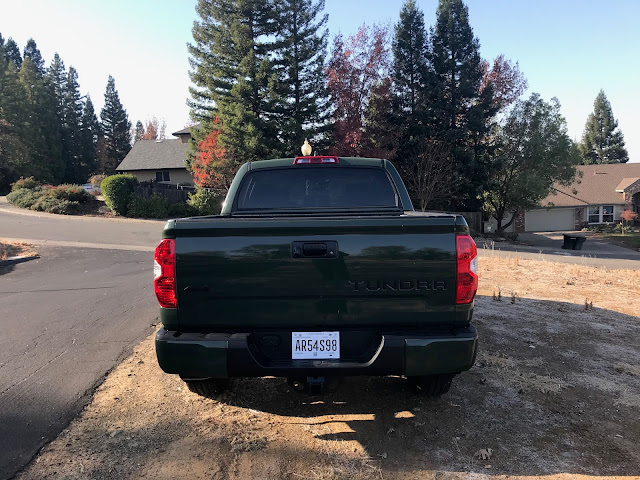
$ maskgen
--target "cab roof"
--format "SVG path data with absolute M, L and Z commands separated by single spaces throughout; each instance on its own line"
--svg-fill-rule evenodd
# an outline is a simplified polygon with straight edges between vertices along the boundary
M 289 158 L 284 158 L 267 160 L 263 160 L 251 162 L 248 163 L 248 170 L 255 170 L 267 168 L 288 167 L 292 167 L 294 166 L 299 167 L 299 165 L 294 165 L 294 156 Z M 338 165 L 361 166 L 365 166 L 383 168 L 384 162 L 382 159 L 358 157 L 337 157 L 339 161 Z

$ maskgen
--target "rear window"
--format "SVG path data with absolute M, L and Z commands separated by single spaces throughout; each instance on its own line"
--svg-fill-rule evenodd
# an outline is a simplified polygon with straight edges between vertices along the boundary
M 237 210 L 288 209 L 311 209 L 326 208 L 330 209 L 355 208 L 394 208 L 398 205 L 395 191 L 390 179 L 384 170 L 380 168 L 320 166 L 304 166 L 297 168 L 258 170 L 248 173 L 243 182 L 237 198 Z

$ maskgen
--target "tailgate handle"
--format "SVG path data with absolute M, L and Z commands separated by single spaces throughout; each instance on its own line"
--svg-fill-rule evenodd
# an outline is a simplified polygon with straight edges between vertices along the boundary
M 337 258 L 338 254 L 338 246 L 336 241 L 318 242 L 312 242 L 296 241 L 291 243 L 291 253 L 293 258 L 304 258 L 308 257 L 315 258 Z
M 304 256 L 322 256 L 326 255 L 327 251 L 327 245 L 324 243 L 304 243 L 302 249 Z

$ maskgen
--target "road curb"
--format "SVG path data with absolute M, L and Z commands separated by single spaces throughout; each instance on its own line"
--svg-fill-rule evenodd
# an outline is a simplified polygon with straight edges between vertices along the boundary
M 4 212 L 9 214 L 35 217 L 42 218 L 58 218 L 71 219 L 72 221 L 99 222 L 103 221 L 108 222 L 135 223 L 146 223 L 153 224 L 166 223 L 167 220 L 145 219 L 122 217 L 111 217 L 95 215 L 66 215 L 43 212 L 38 212 L 14 206 L 8 203 L 5 197 L 0 196 L 0 212 Z
M 22 256 L 8 257 L 8 258 L 4 260 L 0 260 L 0 267 L 24 262 L 40 258 L 40 255 L 33 255 L 29 256 Z
M 153 245 L 138 245 L 116 244 L 112 244 L 88 242 L 62 241 L 54 240 L 19 238 L 0 237 L 0 239 L 8 242 L 19 243 L 24 243 L 36 245 L 40 247 L 60 247 L 83 248 L 88 248 L 112 250 L 120 250 L 146 252 L 154 252 L 156 247 Z

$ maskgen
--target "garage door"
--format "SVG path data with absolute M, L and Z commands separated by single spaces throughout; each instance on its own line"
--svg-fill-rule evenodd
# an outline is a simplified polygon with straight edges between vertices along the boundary
M 528 211 L 525 214 L 525 231 L 529 232 L 552 231 L 567 231 L 574 230 L 574 208 L 558 208 L 556 209 L 543 209 Z

